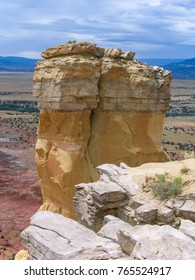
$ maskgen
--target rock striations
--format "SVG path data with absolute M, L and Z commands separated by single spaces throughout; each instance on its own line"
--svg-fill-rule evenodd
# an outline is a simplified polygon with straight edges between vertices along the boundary
M 22 251 L 16 255 L 16 259 L 26 258 L 33 259 L 42 259 L 49 260 L 56 259 L 89 260 L 106 259 L 171 260 L 195 260 L 195 183 L 194 179 L 195 173 L 195 159 L 188 159 L 180 162 L 152 163 L 143 164 L 142 166 L 130 168 L 123 163 L 119 167 L 113 164 L 104 164 L 98 167 L 100 174 L 100 180 L 96 182 L 85 184 L 83 183 L 76 186 L 76 192 L 74 200 L 76 211 L 78 215 L 78 221 L 75 221 L 62 215 L 48 211 L 38 211 L 31 219 L 30 224 L 21 234 L 23 243 L 29 252 Z M 162 200 L 152 194 L 152 185 L 148 184 L 149 177 L 152 183 L 152 178 L 165 173 L 170 176 L 181 176 L 183 182 L 182 193 L 168 197 L 164 200 Z M 182 173 L 181 171 L 184 166 L 188 169 L 188 173 Z
M 101 237 L 97 235 L 91 230 L 86 228 L 82 225 L 71 219 L 55 213 L 51 213 L 50 211 L 39 211 L 31 218 L 31 222 L 28 228 L 25 229 L 21 234 L 24 244 L 29 250 L 31 259 L 45 260 L 74 259 L 82 259 L 86 260 L 95 259 L 119 259 L 124 256 L 119 245 L 106 238 Z
M 42 210 L 51 210 L 72 218 L 75 217 L 72 201 L 74 194 L 74 185 L 83 182 L 93 181 L 99 178 L 95 167 L 100 164 L 109 163 L 119 164 L 123 162 L 131 166 L 136 166 L 146 162 L 155 162 L 162 161 L 164 156 L 161 145 L 164 117 L 170 100 L 169 90 L 171 78 L 171 73 L 159 67 L 150 67 L 133 59 L 135 52 L 123 52 L 119 49 L 102 49 L 93 44 L 83 42 L 62 45 L 48 49 L 41 55 L 46 59 L 39 62 L 35 68 L 33 82 L 33 91 L 41 110 L 38 131 L 38 138 L 36 146 L 36 162 L 44 200 Z
M 195 174 L 195 159 L 182 160 L 184 161 L 160 163 L 147 163 L 140 166 L 131 168 L 122 163 L 119 167 L 113 164 L 104 164 L 97 167 L 100 173 L 100 180 L 96 182 L 79 184 L 75 186 L 76 190 L 74 199 L 74 203 L 77 215 L 77 220 L 82 224 L 95 231 L 99 231 L 104 224 L 104 217 L 107 215 L 112 215 L 117 217 L 133 226 L 138 225 L 152 224 L 163 225 L 169 224 L 174 227 L 178 228 L 182 220 L 185 219 L 195 222 L 195 184 L 194 180 Z M 153 188 L 156 176 L 163 176 L 163 174 L 167 174 L 171 181 L 175 178 L 181 178 L 183 184 L 181 193 L 177 195 L 167 196 L 166 199 L 161 199 L 153 193 Z M 185 166 L 189 170 L 188 174 L 182 174 L 181 170 Z M 182 229 L 190 227 L 189 223 L 186 227 L 184 222 Z M 163 188 L 162 183 L 159 187 Z
M 195 241 L 189 235 L 193 233 L 186 234 L 168 225 L 159 226 L 157 225 L 139 225 L 133 226 L 113 216 L 106 216 L 104 226 L 96 233 L 80 224 L 75 221 L 58 214 L 47 211 L 38 211 L 31 219 L 30 225 L 20 234 L 24 244 L 29 252 L 22 251 L 17 254 L 17 259 L 23 259 L 27 258 L 35 260 L 88 260 L 131 259 L 142 260 L 146 259 L 151 260 L 195 260 Z M 191 228 L 194 229 L 195 223 L 191 222 Z M 185 221 L 189 223 L 191 221 Z

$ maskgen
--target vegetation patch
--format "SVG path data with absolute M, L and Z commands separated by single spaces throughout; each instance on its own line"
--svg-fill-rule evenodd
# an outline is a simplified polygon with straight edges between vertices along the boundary
M 39 112 L 39 111 L 37 107 L 37 103 L 36 101 L 18 100 L 12 100 L 14 101 L 7 100 L 9 101 L 5 100 L 7 101 L 0 101 L 0 110 L 5 111 L 10 111 L 27 112 L 31 113 L 34 112 Z
M 185 175 L 189 174 L 190 170 L 188 167 L 184 166 L 181 168 L 181 173 L 183 174 L 187 174 Z
M 151 187 L 152 187 L 153 194 L 160 199 L 163 200 L 173 196 L 175 196 L 181 193 L 183 184 L 182 179 L 181 177 L 177 177 L 173 178 L 172 179 L 167 176 L 167 174 L 158 174 L 160 175 L 155 175 L 156 177 Z

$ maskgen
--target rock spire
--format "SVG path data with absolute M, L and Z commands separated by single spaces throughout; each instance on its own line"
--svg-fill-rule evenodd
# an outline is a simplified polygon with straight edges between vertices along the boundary
M 36 148 L 36 163 L 41 185 L 44 202 L 42 209 L 54 211 L 74 219 L 75 215 L 72 201 L 74 194 L 74 185 L 83 182 L 95 181 L 98 177 L 95 167 L 104 163 L 120 164 L 122 161 L 130 166 L 136 166 L 146 162 L 156 162 L 163 161 L 164 155 L 161 146 L 163 127 L 165 113 L 169 106 L 171 73 L 159 67 L 151 67 L 133 59 L 135 52 L 124 52 L 120 49 L 106 49 L 98 47 L 94 44 L 84 42 L 78 43 L 66 44 L 47 49 L 42 55 L 45 59 L 37 64 L 34 72 L 33 83 L 33 93 L 37 98 L 40 110 L 40 115 Z

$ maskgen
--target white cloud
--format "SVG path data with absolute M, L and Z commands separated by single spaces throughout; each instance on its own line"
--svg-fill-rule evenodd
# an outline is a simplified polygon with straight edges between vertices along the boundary
M 148 2 L 149 6 L 160 6 L 161 4 L 161 0 L 152 0 L 154 1 L 150 1 Z
M 40 53 L 39 52 L 29 51 L 21 51 L 23 52 L 19 52 L 14 55 L 16 56 L 30 58 L 40 58 Z
M 132 1 L 126 0 L 105 0 L 91 1 L 83 0 L 73 1 L 62 0 L 58 1 L 48 0 L 42 0 L 38 2 L 30 0 L 1 0 L 0 6 L 1 10 L 0 32 L 1 36 L 0 54 L 13 51 L 13 54 L 24 53 L 40 52 L 46 48 L 65 42 L 70 39 L 75 39 L 79 41 L 91 41 L 105 47 L 119 47 L 125 50 L 130 49 L 135 50 L 145 57 L 153 52 L 159 52 L 159 56 L 167 56 L 167 51 L 168 45 L 175 49 L 180 44 L 179 51 L 187 45 L 193 47 L 195 30 L 195 3 L 191 0 L 136 0 Z M 192 47 L 189 53 L 190 57 L 193 53 Z
M 192 38 L 186 41 L 179 43 L 182 45 L 184 45 L 195 46 L 195 37 L 193 38 Z

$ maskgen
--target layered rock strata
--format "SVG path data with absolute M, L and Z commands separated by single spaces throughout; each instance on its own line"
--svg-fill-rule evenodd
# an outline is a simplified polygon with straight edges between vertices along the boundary
M 29 259 L 48 260 L 75 260 L 82 259 L 86 260 L 101 259 L 119 259 L 124 257 L 119 245 L 105 238 L 98 236 L 92 231 L 79 224 L 75 221 L 58 214 L 52 213 L 48 211 L 38 211 L 31 219 L 31 223 L 21 234 L 24 244 L 29 250 Z
M 128 255 L 133 259 L 142 260 L 189 260 L 195 258 L 195 242 L 190 238 L 186 235 L 168 225 L 161 226 L 155 225 L 145 225 L 141 226 L 136 226 L 128 229 L 122 228 L 117 231 L 118 242 L 120 245 L 123 252 Z
M 27 258 L 37 260 L 100 260 L 116 259 L 120 260 L 129 259 L 137 259 L 142 260 L 146 259 L 157 260 L 195 260 L 195 241 L 190 236 L 194 237 L 193 232 L 195 224 L 191 222 L 191 229 L 188 230 L 189 220 L 185 227 L 184 223 L 180 231 L 168 225 L 142 225 L 132 226 L 117 218 L 110 215 L 105 217 L 105 224 L 97 233 L 83 226 L 75 221 L 61 215 L 47 211 L 38 211 L 32 218 L 30 224 L 21 234 L 24 243 L 29 253 L 23 251 L 17 254 L 17 259 L 23 259 Z
M 171 76 L 170 72 L 158 67 L 150 67 L 133 59 L 135 52 L 123 52 L 119 49 L 104 49 L 89 43 L 73 43 L 50 48 L 41 54 L 46 59 L 39 62 L 35 68 L 33 82 L 33 91 L 38 101 L 40 110 L 41 108 L 36 149 L 36 162 L 43 194 L 44 204 L 42 208 L 58 212 L 70 217 L 75 217 L 72 201 L 74 190 L 73 186 L 81 182 L 87 182 L 96 180 L 98 176 L 95 166 L 105 163 L 117 163 L 124 162 L 132 167 L 150 161 L 154 162 L 162 161 L 164 157 L 161 146 L 164 116 L 169 104 L 169 91 Z
M 188 219 L 195 223 L 195 185 L 194 181 L 195 173 L 195 159 L 188 159 L 178 162 L 154 163 L 148 163 L 138 167 L 131 168 L 123 163 L 119 167 L 113 164 L 104 164 L 96 168 L 100 173 L 100 177 L 99 181 L 91 183 L 84 183 L 76 185 L 76 193 L 74 199 L 74 203 L 77 214 L 78 221 L 87 227 L 97 231 L 104 225 L 104 217 L 110 214 L 117 217 L 133 226 L 138 225 L 151 224 L 164 225 L 169 224 L 174 227 L 178 228 L 183 219 Z M 172 180 L 177 177 L 180 177 L 183 183 L 182 192 L 181 194 L 169 197 L 163 200 L 153 194 L 153 186 L 157 174 L 160 175 L 166 174 Z M 188 174 L 183 174 L 182 171 L 184 167 L 188 168 Z

